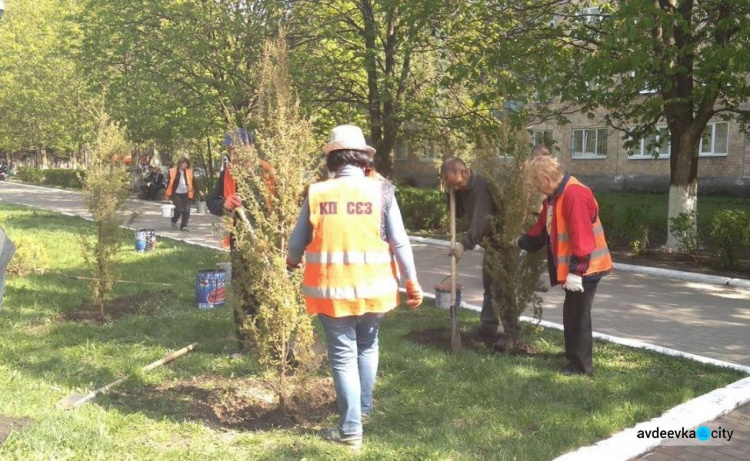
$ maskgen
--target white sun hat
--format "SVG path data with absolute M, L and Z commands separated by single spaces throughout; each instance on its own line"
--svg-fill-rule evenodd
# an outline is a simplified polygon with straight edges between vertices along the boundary
M 327 154 L 336 150 L 353 150 L 362 151 L 374 156 L 376 150 L 372 147 L 367 145 L 362 131 L 359 127 L 351 125 L 341 125 L 334 128 L 331 132 L 331 138 L 329 142 L 323 146 L 323 151 Z

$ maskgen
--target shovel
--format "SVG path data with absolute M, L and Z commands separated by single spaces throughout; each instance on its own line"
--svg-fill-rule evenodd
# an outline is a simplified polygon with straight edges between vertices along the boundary
M 457 281 L 456 280 L 456 269 L 457 263 L 455 255 L 451 255 L 451 303 L 450 310 L 451 332 L 451 349 L 453 354 L 457 353 L 461 348 L 461 338 L 458 326 L 456 298 Z M 451 250 L 455 250 L 456 241 L 456 223 L 455 194 L 454 190 L 451 186 L 450 191 L 450 220 L 451 242 Z
M 75 392 L 57 402 L 57 407 L 63 409 L 72 409 L 80 406 L 95 398 L 99 393 L 104 393 L 127 380 L 131 376 L 127 375 L 113 382 L 95 390 L 86 395 Z M 145 366 L 141 370 L 144 372 L 149 371 L 159 366 L 170 362 L 177 358 L 182 356 L 191 351 L 197 346 L 197 342 L 165 356 L 161 359 Z

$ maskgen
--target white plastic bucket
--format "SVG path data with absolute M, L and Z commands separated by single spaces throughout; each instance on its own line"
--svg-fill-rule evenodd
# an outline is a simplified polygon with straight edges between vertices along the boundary
M 205 214 L 209 211 L 207 211 L 207 206 L 206 202 L 197 202 L 197 213 L 201 214 Z
M 449 283 L 442 283 L 435 286 L 435 304 L 437 308 L 444 309 L 449 309 L 451 306 L 451 287 Z M 457 283 L 456 290 L 456 305 L 460 307 L 461 301 L 461 285 Z
M 161 207 L 162 217 L 166 217 L 170 218 L 174 216 L 173 215 L 175 207 L 173 204 L 166 204 Z

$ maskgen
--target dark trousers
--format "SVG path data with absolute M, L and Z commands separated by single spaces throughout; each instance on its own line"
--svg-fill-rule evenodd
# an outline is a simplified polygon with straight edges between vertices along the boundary
M 587 374 L 593 373 L 592 355 L 592 332 L 591 311 L 599 280 L 592 282 L 583 282 L 584 292 L 578 292 L 566 291 L 563 309 L 563 316 L 565 351 L 565 356 L 573 367 Z
M 497 331 L 499 324 L 499 318 L 492 305 L 492 278 L 488 267 L 487 256 L 483 256 L 482 266 L 483 298 L 482 308 L 480 314 L 481 326 L 489 331 Z
M 182 194 L 174 193 L 172 196 L 172 203 L 175 205 L 174 216 L 171 220 L 172 224 L 176 224 L 181 217 L 181 228 L 186 228 L 189 220 L 190 214 L 190 199 L 188 198 L 188 194 Z

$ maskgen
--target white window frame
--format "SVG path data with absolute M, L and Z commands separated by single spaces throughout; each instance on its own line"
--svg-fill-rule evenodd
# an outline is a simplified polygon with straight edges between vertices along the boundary
M 440 150 L 432 143 L 427 143 L 418 149 L 416 154 L 419 162 L 426 163 L 433 163 L 441 158 Z
M 591 127 L 589 128 L 576 128 L 572 130 L 571 135 L 570 147 L 571 159 L 577 160 L 580 159 L 607 159 L 607 145 L 609 138 L 609 134 L 606 127 Z M 596 131 L 596 138 L 594 142 L 594 152 L 578 152 L 574 151 L 575 134 L 579 131 L 583 131 L 583 137 L 582 141 L 584 149 L 589 146 L 588 137 L 588 132 L 592 131 Z M 598 153 L 600 140 L 599 133 L 603 130 L 606 134 L 607 142 L 604 143 L 604 155 Z
M 699 144 L 699 157 L 727 157 L 729 154 L 729 123 L 726 121 L 717 121 L 713 122 L 709 122 L 703 132 L 710 129 L 710 150 L 704 151 L 704 138 L 702 133 L 701 140 Z M 718 125 L 726 125 L 726 152 L 716 152 L 716 133 Z
M 587 25 L 594 25 L 602 21 L 601 11 L 600 7 L 588 7 L 580 9 L 579 16 L 585 21 Z
M 534 146 L 541 144 L 544 144 L 545 138 L 549 139 L 550 141 L 554 140 L 553 134 L 553 130 L 532 130 L 532 142 Z M 546 133 L 549 136 L 545 136 Z M 547 146 L 550 147 L 552 146 Z
M 652 152 L 647 151 L 647 138 L 642 138 L 639 143 L 639 147 L 635 154 L 628 155 L 628 159 L 640 160 L 643 159 L 669 159 L 671 154 L 671 141 L 667 142 L 666 146 L 659 147 L 659 156 L 654 156 Z M 662 130 L 668 130 L 668 127 L 664 126 L 658 126 L 657 128 L 658 132 L 655 140 L 660 141 Z M 661 153 L 662 149 L 666 151 L 666 153 Z M 633 151 L 632 147 L 628 152 Z

